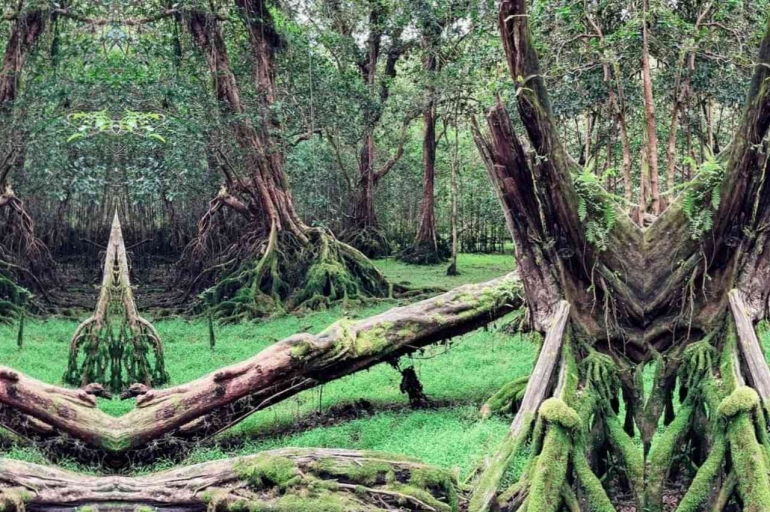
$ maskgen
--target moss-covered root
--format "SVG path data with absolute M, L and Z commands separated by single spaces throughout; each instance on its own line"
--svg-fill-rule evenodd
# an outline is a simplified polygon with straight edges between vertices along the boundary
M 745 512 L 756 512 L 770 510 L 770 481 L 766 453 L 764 448 L 757 439 L 755 422 L 753 419 L 759 410 L 760 400 L 757 392 L 748 387 L 738 387 L 730 396 L 723 400 L 718 409 L 718 413 L 727 423 L 727 437 L 730 447 L 730 452 L 737 481 L 737 489 L 743 503 Z
M 523 398 L 529 378 L 528 375 L 516 379 L 506 384 L 498 391 L 487 400 L 480 410 L 481 418 L 487 418 L 494 414 L 505 413 L 516 413 L 519 404 Z
M 292 235 L 285 233 L 280 236 L 273 229 L 259 257 L 243 262 L 238 270 L 229 273 L 218 283 L 201 294 L 203 304 L 216 319 L 229 322 L 264 317 L 279 312 L 303 308 L 312 309 L 322 309 L 338 301 L 390 296 L 390 285 L 386 279 L 366 256 L 352 247 L 339 241 L 325 230 L 317 229 L 309 231 L 307 244 L 301 244 Z
M 458 511 L 457 481 L 448 471 L 429 467 L 407 458 L 385 454 L 362 452 L 360 457 L 322 457 L 314 459 L 292 458 L 264 454 L 251 459 L 236 467 L 236 472 L 248 486 L 250 491 L 260 497 L 259 501 L 252 503 L 240 492 L 235 495 L 214 491 L 205 497 L 210 509 L 223 511 L 258 510 L 273 510 L 278 512 L 331 511 L 365 511 L 401 509 L 443 512 Z
M 647 480 L 645 488 L 645 500 L 646 510 L 650 512 L 659 512 L 663 510 L 663 490 L 677 451 L 681 446 L 691 427 L 694 409 L 692 400 L 688 399 L 680 408 L 676 417 L 669 427 L 653 441 L 647 463 Z
M 618 456 L 637 504 L 637 508 L 641 510 L 644 500 L 644 461 L 641 448 L 634 443 L 632 438 L 628 435 L 617 417 L 609 410 L 605 417 L 605 421 L 607 437 L 613 449 Z
M 561 489 L 565 482 L 572 443 L 568 428 L 558 423 L 551 423 L 549 427 L 543 445 L 532 479 L 526 512 L 557 512 L 562 503 Z
M 509 432 L 487 468 L 483 472 L 481 478 L 476 484 L 467 510 L 474 512 L 487 510 L 488 504 L 492 502 L 497 492 L 497 487 L 516 456 L 528 440 L 533 424 L 533 419 L 530 415 L 524 419 L 524 425 L 517 437 Z

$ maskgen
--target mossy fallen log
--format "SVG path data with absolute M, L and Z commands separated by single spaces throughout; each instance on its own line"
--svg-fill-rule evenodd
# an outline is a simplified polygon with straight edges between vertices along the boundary
M 403 456 L 376 452 L 329 449 L 294 449 L 290 448 L 199 464 L 143 476 L 91 476 L 10 459 L 0 459 L 0 510 L 7 512 L 22 512 L 25 508 L 43 511 L 80 510 L 88 509 L 97 511 L 153 509 L 200 510 L 231 512 L 246 510 L 283 512 L 326 511 L 354 512 L 399 511 L 454 512 L 458 510 L 457 480 L 452 473 Z
M 306 333 L 298 334 L 271 345 L 250 359 L 221 369 L 192 382 L 171 388 L 155 390 L 139 385 L 133 387 L 131 394 L 137 397 L 136 408 L 122 417 L 112 417 L 96 408 L 96 398 L 84 390 L 65 389 L 41 382 L 9 368 L 0 367 L 0 424 L 8 427 L 8 416 L 18 419 L 16 414 L 2 414 L 3 409 L 31 417 L 61 432 L 112 453 L 122 453 L 167 435 L 192 441 L 205 439 L 236 423 L 255 411 L 279 402 L 302 391 L 416 351 L 425 346 L 466 333 L 501 317 L 522 305 L 518 279 L 512 274 L 486 283 L 467 285 L 439 296 L 358 321 L 341 320 L 317 335 Z M 24 424 L 14 421 L 13 431 L 24 433 Z

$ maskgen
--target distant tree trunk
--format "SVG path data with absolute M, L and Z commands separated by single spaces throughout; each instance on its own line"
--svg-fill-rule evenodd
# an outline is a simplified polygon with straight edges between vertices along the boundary
M 438 143 L 436 129 L 437 123 L 435 79 L 439 66 L 438 52 L 440 47 L 440 40 L 443 27 L 431 21 L 426 23 L 423 29 L 423 69 L 427 82 L 425 96 L 425 104 L 423 110 L 423 189 L 420 218 L 418 229 L 413 245 L 405 250 L 399 255 L 400 259 L 410 263 L 427 265 L 440 263 L 444 260 L 446 255 L 441 253 L 436 230 L 435 209 L 435 179 L 437 144 Z
M 646 179 L 649 183 L 649 190 L 645 189 L 645 193 L 649 194 L 651 211 L 655 215 L 660 214 L 662 206 L 660 196 L 659 186 L 658 141 L 656 128 L 655 111 L 650 64 L 648 33 L 648 18 L 649 4 L 648 0 L 643 0 L 643 10 L 642 33 L 643 44 L 642 53 L 642 78 L 645 119 L 645 138 L 643 150 L 646 156 L 643 166 L 646 170 Z M 642 211 L 646 213 L 646 201 L 642 201 Z
M 455 113 L 454 125 L 455 131 L 455 139 L 454 146 L 451 157 L 451 216 L 450 220 L 451 224 L 451 262 L 446 274 L 452 276 L 460 274 L 457 266 L 458 246 L 458 203 L 459 195 L 458 176 L 460 163 L 459 158 L 459 130 L 460 128 L 457 114 Z M 447 146 L 449 141 L 447 136 Z

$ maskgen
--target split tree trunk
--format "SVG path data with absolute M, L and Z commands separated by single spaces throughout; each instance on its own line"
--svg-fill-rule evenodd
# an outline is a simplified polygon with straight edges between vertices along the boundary
M 284 400 L 302 391 L 385 362 L 394 361 L 425 346 L 463 334 L 495 320 L 520 306 L 518 280 L 512 275 L 486 283 L 464 286 L 440 296 L 356 322 L 341 320 L 318 335 L 299 334 L 272 345 L 250 359 L 177 387 L 155 390 L 140 386 L 133 389 L 133 395 L 138 396 L 136 409 L 118 419 L 96 409 L 96 401 L 89 391 L 60 388 L 37 381 L 9 368 L 0 368 L 0 423 L 14 432 L 34 436 L 40 429 L 40 423 L 112 453 L 121 454 L 168 435 L 192 441 L 207 438 L 236 423 L 254 412 Z M 31 425 L 24 417 L 34 418 Z
M 612 511 L 615 497 L 601 482 L 610 482 L 633 495 L 637 510 L 662 511 L 664 494 L 677 476 L 688 487 L 677 510 L 692 511 L 737 499 L 745 511 L 770 509 L 770 480 L 764 455 L 770 448 L 766 428 L 765 396 L 770 392 L 770 374 L 751 324 L 767 316 L 770 305 L 770 242 L 764 233 L 770 214 L 770 187 L 764 182 L 768 164 L 765 138 L 770 124 L 770 97 L 764 84 L 770 72 L 770 27 L 763 41 L 743 120 L 730 150 L 712 231 L 695 241 L 680 203 L 675 202 L 644 231 L 619 212 L 602 249 L 591 245 L 577 216 L 578 199 L 570 174 L 579 170 L 560 143 L 528 25 L 529 21 L 525 0 L 502 0 L 499 16 L 503 44 L 517 92 L 518 112 L 534 152 L 525 152 L 502 103 L 488 113 L 489 139 L 475 125 L 474 137 L 498 194 L 515 241 L 518 267 L 534 328 L 547 333 L 560 317 L 557 305 L 565 300 L 571 306 L 558 377 L 529 378 L 528 386 L 555 389 L 552 398 L 517 414 L 514 425 L 533 422 L 535 426 L 520 443 L 505 442 L 475 487 L 469 511 L 477 512 L 495 509 L 524 512 L 570 510 Z M 504 492 L 493 492 L 502 475 L 527 441 L 531 451 L 519 481 Z M 583 201 L 606 208 L 609 200 L 601 190 L 579 197 Z M 654 363 L 655 371 L 651 392 L 646 392 L 642 379 L 645 368 Z M 648 126 L 648 151 L 655 143 L 653 126 Z M 625 400 L 626 419 L 619 418 L 619 399 Z M 651 106 L 651 87 L 646 87 L 646 107 Z M 712 194 L 696 179 L 691 186 Z M 644 108 L 645 121 L 650 121 L 650 108 Z M 639 429 L 641 449 L 633 439 Z M 645 153 L 652 170 L 654 156 Z M 709 492 L 727 481 L 721 492 Z M 553 355 L 544 351 L 538 362 Z

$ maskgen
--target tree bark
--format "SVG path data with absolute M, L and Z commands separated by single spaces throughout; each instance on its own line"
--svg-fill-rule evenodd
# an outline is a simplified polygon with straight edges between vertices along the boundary
M 37 381 L 9 368 L 0 368 L 0 401 L 6 412 L 17 411 L 91 445 L 113 453 L 123 453 L 169 434 L 176 437 L 190 440 L 206 438 L 238 422 L 253 412 L 286 399 L 302 391 L 413 352 L 424 346 L 463 334 L 499 318 L 521 305 L 518 296 L 518 280 L 511 275 L 482 284 L 464 286 L 440 296 L 356 322 L 341 320 L 318 335 L 299 334 L 272 345 L 250 359 L 177 387 L 157 390 L 134 388 L 138 395 L 136 409 L 117 419 L 97 410 L 95 399 L 85 391 L 60 388 Z M 0 419 L 3 425 L 23 434 L 24 424 L 6 416 Z
M 643 0 L 642 39 L 642 78 L 645 119 L 645 140 L 644 149 L 646 156 L 646 165 L 648 169 L 650 205 L 653 215 L 659 215 L 661 211 L 661 205 L 659 186 L 658 143 L 651 71 L 650 67 L 648 14 L 649 8 L 648 0 Z M 643 197 L 642 206 L 642 212 L 646 212 L 646 202 Z

